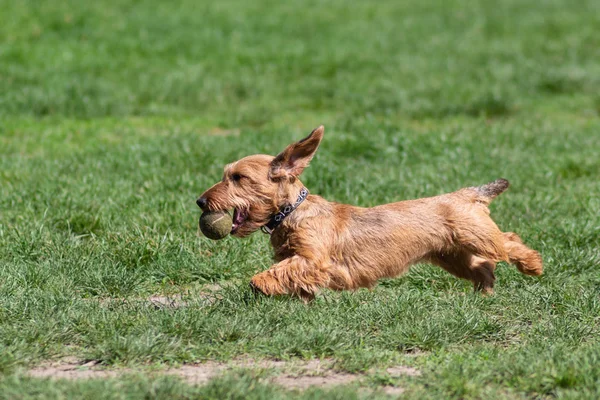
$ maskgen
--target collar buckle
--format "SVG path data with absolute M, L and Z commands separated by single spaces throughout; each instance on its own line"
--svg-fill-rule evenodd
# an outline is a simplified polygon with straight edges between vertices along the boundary
M 271 235 L 278 225 L 279 226 L 284 219 L 289 215 L 305 200 L 309 193 L 307 189 L 304 186 L 301 190 L 295 203 L 291 205 L 282 206 L 278 212 L 274 215 L 271 218 L 267 224 L 261 227 L 263 233 Z

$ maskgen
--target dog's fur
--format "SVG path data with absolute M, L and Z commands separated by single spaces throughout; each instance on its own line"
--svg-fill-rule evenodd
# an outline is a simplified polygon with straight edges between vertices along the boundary
M 522 274 L 541 275 L 543 267 L 540 254 L 524 245 L 516 233 L 501 231 L 490 217 L 488 206 L 493 199 L 508 188 L 508 181 L 500 179 L 486 185 L 461 189 L 455 192 L 428 198 L 398 202 L 369 208 L 363 208 L 330 202 L 316 195 L 310 195 L 272 232 L 271 243 L 275 252 L 275 263 L 270 269 L 254 276 L 250 286 L 267 295 L 293 294 L 310 301 L 320 287 L 341 290 L 372 286 L 381 278 L 398 276 L 406 271 L 414 262 L 427 261 L 440 266 L 455 276 L 472 281 L 476 290 L 493 293 L 495 263 L 502 261 L 514 264 Z M 324 130 L 322 125 L 304 139 L 290 145 L 278 156 L 260 155 L 249 156 L 226 166 L 222 180 L 204 193 L 197 203 L 206 211 L 236 209 L 243 222 L 231 232 L 234 236 L 244 237 L 264 226 L 282 205 L 293 204 L 303 186 L 298 177 L 311 161 L 322 139 Z

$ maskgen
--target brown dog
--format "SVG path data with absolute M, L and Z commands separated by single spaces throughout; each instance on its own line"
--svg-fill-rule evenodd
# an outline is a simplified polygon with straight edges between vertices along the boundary
M 295 294 L 306 301 L 312 299 L 320 287 L 338 290 L 372 287 L 380 278 L 399 276 L 415 263 L 426 261 L 436 264 L 458 277 L 472 281 L 476 290 L 492 293 L 495 278 L 494 273 L 497 261 L 505 261 L 513 264 L 525 275 L 541 275 L 543 267 L 540 254 L 524 245 L 517 234 L 500 230 L 490 217 L 488 206 L 493 199 L 507 189 L 509 182 L 501 178 L 484 186 L 464 188 L 455 192 L 434 197 L 393 203 L 369 208 L 364 208 L 329 202 L 316 195 L 309 195 L 298 177 L 311 161 L 323 137 L 324 129 L 321 125 L 306 138 L 290 145 L 276 157 L 265 155 L 248 156 L 225 167 L 223 179 L 204 193 L 197 202 L 202 209 L 212 211 L 234 209 L 232 232 L 233 236 L 244 237 L 261 228 L 270 234 L 276 263 L 269 269 L 254 276 L 250 283 L 254 289 L 268 295 Z

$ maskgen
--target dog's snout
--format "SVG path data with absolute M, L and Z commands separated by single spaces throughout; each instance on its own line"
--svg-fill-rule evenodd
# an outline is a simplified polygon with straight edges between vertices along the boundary
M 196 203 L 200 208 L 204 210 L 206 208 L 207 204 L 207 199 L 205 197 L 201 197 L 197 199 Z

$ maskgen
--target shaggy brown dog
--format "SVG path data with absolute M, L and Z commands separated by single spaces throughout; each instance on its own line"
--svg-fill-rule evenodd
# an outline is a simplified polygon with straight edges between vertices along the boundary
M 541 275 L 543 267 L 540 254 L 524 245 L 517 234 L 501 231 L 490 217 L 488 206 L 493 199 L 507 189 L 509 182 L 502 179 L 477 187 L 464 188 L 455 192 L 429 198 L 404 201 L 368 208 L 364 208 L 329 202 L 316 195 L 309 195 L 298 177 L 311 161 L 323 137 L 324 129 L 321 125 L 306 138 L 290 145 L 279 156 L 257 155 L 248 156 L 225 167 L 223 179 L 204 193 L 197 202 L 202 209 L 212 211 L 234 209 L 232 232 L 233 236 L 244 237 L 261 228 L 270 234 L 276 263 L 269 269 L 254 276 L 250 283 L 254 289 L 268 295 L 294 294 L 306 301 L 312 299 L 320 287 L 338 290 L 372 287 L 380 278 L 397 276 L 407 271 L 411 264 L 427 261 L 440 266 L 455 276 L 472 281 L 476 290 L 492 293 L 495 278 L 494 273 L 497 261 L 505 261 L 513 264 L 525 275 Z

